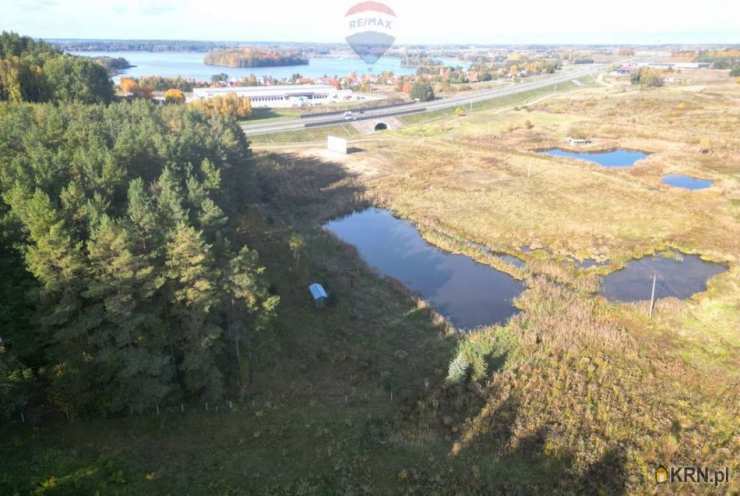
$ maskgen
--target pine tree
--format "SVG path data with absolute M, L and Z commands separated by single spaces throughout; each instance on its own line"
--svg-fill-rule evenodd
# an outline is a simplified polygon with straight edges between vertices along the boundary
M 10 264 L 0 263 L 0 278 L 1 294 L 11 296 L 0 303 L 0 335 L 13 345 L 12 352 L 44 379 L 34 383 L 56 408 L 70 417 L 95 412 L 147 408 L 183 397 L 210 399 L 222 398 L 226 382 L 233 385 L 235 368 L 223 362 L 233 345 L 243 342 L 250 356 L 258 349 L 260 336 L 269 327 L 278 301 L 266 291 L 265 274 L 254 251 L 244 250 L 234 256 L 232 218 L 239 218 L 254 191 L 254 170 L 245 136 L 235 121 L 174 107 L 160 108 L 143 102 L 117 105 L 0 105 L 0 239 L 3 257 L 8 253 Z M 71 91 L 88 91 L 71 78 L 58 74 Z
M 53 362 L 51 381 L 54 389 L 53 400 L 68 416 L 74 415 L 81 406 L 92 401 L 95 372 L 90 346 L 87 339 L 89 332 L 97 326 L 99 318 L 88 313 L 82 318 L 81 312 L 85 304 L 82 294 L 87 277 L 87 270 L 81 244 L 71 237 L 67 226 L 46 194 L 38 190 L 31 195 L 18 186 L 7 195 L 7 201 L 28 232 L 29 240 L 25 255 L 28 268 L 41 284 L 40 321 L 44 345 L 48 345 L 50 358 Z
M 223 397 L 223 377 L 216 364 L 216 357 L 220 350 L 223 331 L 214 321 L 218 303 L 217 273 L 210 251 L 211 247 L 205 243 L 201 232 L 181 222 L 177 227 L 167 245 L 167 259 L 166 263 L 174 305 L 173 314 L 174 339 L 181 354 L 179 365 L 180 375 L 188 393 L 196 397 L 214 400 Z
M 181 223 L 187 223 L 189 214 L 184 205 L 184 198 L 181 186 L 175 172 L 169 167 L 165 167 L 159 179 L 157 184 L 159 192 L 157 198 L 159 210 L 161 214 L 161 221 L 163 225 L 176 226 Z
M 96 359 L 106 375 L 100 379 L 103 384 L 107 384 L 106 393 L 109 403 L 105 406 L 112 411 L 119 411 L 126 407 L 137 409 L 159 405 L 172 390 L 173 358 L 165 352 L 166 337 L 166 326 L 162 321 L 155 297 L 164 282 L 146 254 L 134 254 L 129 232 L 105 216 L 88 243 L 91 274 L 89 286 L 84 295 L 91 301 L 100 302 L 104 313 L 102 321 L 92 337 L 96 350 Z
M 132 227 L 133 234 L 132 235 L 133 241 L 139 251 L 145 253 L 149 253 L 157 247 L 162 236 L 158 223 L 156 207 L 151 197 L 145 190 L 142 178 L 137 178 L 130 182 L 127 196 L 128 200 L 127 215 Z
M 228 311 L 228 321 L 229 336 L 233 343 L 236 357 L 240 370 L 242 362 L 241 347 L 242 342 L 246 343 L 248 347 L 249 360 L 248 367 L 250 382 L 253 378 L 256 355 L 255 351 L 260 334 L 269 329 L 274 319 L 279 301 L 279 297 L 270 295 L 265 278 L 265 268 L 259 264 L 259 254 L 245 246 L 240 251 L 231 261 L 223 285 L 229 300 L 226 304 Z
M 2 337 L 0 337 L 0 418 L 7 418 L 22 410 L 26 405 L 29 399 L 31 393 L 33 382 L 33 373 L 30 368 L 24 366 L 8 348 L 6 343 Z

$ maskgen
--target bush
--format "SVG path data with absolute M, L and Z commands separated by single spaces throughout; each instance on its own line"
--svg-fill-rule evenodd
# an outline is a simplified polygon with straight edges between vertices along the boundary
M 740 66 L 735 66 L 730 72 L 730 76 L 733 77 L 740 77 Z
M 656 71 L 647 68 L 643 68 L 632 73 L 631 78 L 632 85 L 640 85 L 643 87 L 662 87 L 665 83 L 664 78 Z
M 185 102 L 185 98 L 184 94 L 181 90 L 172 88 L 165 92 L 164 96 L 166 103 L 180 104 Z
M 192 107 L 210 116 L 217 115 L 239 119 L 246 119 L 250 117 L 252 111 L 251 100 L 247 97 L 239 97 L 234 92 L 226 95 L 198 101 L 191 103 Z
M 432 86 L 428 83 L 418 82 L 413 85 L 410 96 L 413 99 L 423 102 L 434 100 L 435 96 Z

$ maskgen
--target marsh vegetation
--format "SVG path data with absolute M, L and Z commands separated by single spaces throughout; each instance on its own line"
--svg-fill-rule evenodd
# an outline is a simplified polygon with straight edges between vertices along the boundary
M 280 306 L 271 331 L 260 340 L 254 363 L 259 372 L 241 400 L 209 407 L 196 400 L 179 409 L 122 416 L 2 427 L 0 492 L 242 494 L 643 494 L 655 491 L 654 470 L 660 464 L 739 468 L 740 356 L 740 207 L 738 137 L 740 85 L 702 82 L 703 89 L 667 86 L 646 92 L 628 85 L 584 86 L 559 96 L 547 91 L 507 105 L 490 104 L 463 115 L 414 116 L 403 129 L 351 143 L 362 151 L 334 160 L 322 153 L 323 130 L 300 135 L 292 150 L 290 137 L 257 140 L 254 171 L 255 196 L 232 216 L 237 240 L 258 252 Z M 414 225 L 425 242 L 513 275 L 526 287 L 515 303 L 520 312 L 509 320 L 457 338 L 429 307 L 391 279 L 380 278 L 355 250 L 321 229 L 326 222 L 372 206 L 385 208 Z M 691 297 L 659 299 L 653 320 L 645 302 L 617 303 L 598 294 L 603 278 L 636 260 L 672 249 L 727 266 Z M 596 148 L 644 150 L 652 155 L 626 171 L 544 157 L 537 150 L 561 147 L 577 128 L 588 130 Z M 696 195 L 660 185 L 666 173 L 710 178 L 716 186 Z M 315 310 L 305 290 L 308 282 L 323 283 L 334 297 L 325 310 Z M 714 487 L 666 488 L 673 493 L 713 493 Z M 739 489 L 735 478 L 727 492 Z

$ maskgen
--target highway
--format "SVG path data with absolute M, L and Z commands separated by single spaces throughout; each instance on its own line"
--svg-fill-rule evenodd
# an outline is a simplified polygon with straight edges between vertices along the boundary
M 600 72 L 606 66 L 598 64 L 591 64 L 580 66 L 570 66 L 560 72 L 528 82 L 512 84 L 506 87 L 484 90 L 459 96 L 427 102 L 410 103 L 382 109 L 369 109 L 362 112 L 355 110 L 354 115 L 357 121 L 397 116 L 413 113 L 431 112 L 473 104 L 497 98 L 509 96 L 543 88 Z M 303 118 L 250 124 L 243 125 L 243 129 L 247 135 L 261 135 L 295 131 L 307 128 L 332 126 L 349 122 L 342 111 L 335 113 Z

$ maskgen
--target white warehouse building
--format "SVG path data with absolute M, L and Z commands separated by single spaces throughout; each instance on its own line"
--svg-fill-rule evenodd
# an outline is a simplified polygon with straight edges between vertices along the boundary
M 330 103 L 338 103 L 370 99 L 364 95 L 355 94 L 350 90 L 338 90 L 334 87 L 329 85 L 285 85 L 279 86 L 222 87 L 212 88 L 195 88 L 189 101 L 197 101 L 230 94 L 236 94 L 237 96 L 250 98 L 253 108 L 287 108 L 320 105 Z

